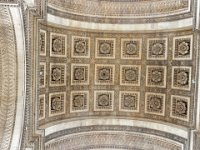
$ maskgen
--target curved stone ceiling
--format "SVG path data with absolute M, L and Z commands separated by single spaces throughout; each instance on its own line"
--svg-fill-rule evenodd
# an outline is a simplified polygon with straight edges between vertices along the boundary
M 17 78 L 16 53 L 15 34 L 13 26 L 12 17 L 12 16 L 8 7 L 0 6 L 0 15 L 1 13 L 0 22 L 0 74 L 0 125 L 0 149 L 3 150 L 9 149 L 10 144 L 12 136 L 14 124 L 15 115 L 16 95 L 17 86 L 16 82 Z
M 195 75 L 196 57 L 197 50 L 194 46 L 194 36 L 191 30 L 154 34 L 156 33 L 107 33 L 86 31 L 82 31 L 74 29 L 64 29 L 51 26 L 41 25 L 40 36 L 40 103 L 41 114 L 40 121 L 41 125 L 64 119 L 86 117 L 105 116 L 126 117 L 130 119 L 137 118 L 142 118 L 156 120 L 191 127 L 194 125 L 193 115 L 195 100 L 195 84 L 191 82 L 196 79 Z M 44 105 L 47 100 L 48 104 Z
M 48 0 L 48 12 L 54 14 L 64 17 L 69 18 L 76 20 L 82 20 L 90 22 L 117 22 L 113 19 L 117 18 L 121 20 L 116 21 L 120 23 L 130 22 L 135 23 L 143 21 L 149 22 L 151 18 L 156 18 L 162 21 L 163 19 L 168 20 L 174 20 L 191 16 L 190 11 L 191 13 L 190 7 L 192 1 L 188 0 L 155 0 L 151 1 L 143 0 L 124 0 L 126 1 L 119 0 L 115 1 L 107 0 L 109 1 L 101 0 Z M 160 18 L 165 16 L 167 18 Z
M 82 0 L 49 0 L 46 4 L 43 0 L 37 0 L 38 7 L 32 8 L 20 1 L 21 5 L 10 8 L 5 5 L 0 7 L 1 16 L 0 21 L 0 116 L 0 149 L 10 149 L 15 150 L 20 149 L 73 149 L 82 150 L 91 149 L 102 150 L 109 149 L 116 150 L 123 149 L 146 150 L 150 149 L 169 150 L 185 150 L 192 149 L 193 144 L 199 150 L 199 134 L 195 131 L 199 130 L 198 116 L 199 110 L 197 94 L 198 54 L 199 35 L 192 29 L 194 25 L 192 12 L 197 1 L 183 0 Z M 102 28 L 92 29 L 93 22 L 103 22 L 106 28 L 107 23 L 120 23 L 127 25 L 143 22 L 144 28 L 149 23 L 151 31 L 139 31 L 134 28 L 130 31 L 124 32 L 118 28 L 114 31 L 106 31 Z M 177 26 L 168 32 L 163 28 L 167 28 L 168 24 L 163 25 L 161 31 L 149 22 L 157 22 L 173 20 L 182 21 L 189 18 L 191 22 L 190 28 L 181 28 Z M 65 19 L 77 20 L 89 23 L 86 29 L 79 25 L 78 29 L 73 26 L 73 22 L 69 22 L 69 26 L 60 26 L 66 22 L 52 18 L 57 24 L 48 21 L 49 14 Z M 22 17 L 25 22 L 24 26 L 26 39 L 24 39 L 22 23 Z M 46 8 L 47 3 L 47 10 L 34 10 L 41 7 Z M 26 62 L 24 51 L 26 47 L 27 55 Z M 36 1 L 25 0 L 31 3 Z M 22 115 L 25 110 L 25 117 Z M 26 96 L 26 106 L 24 101 Z M 40 13 L 44 13 L 43 17 Z

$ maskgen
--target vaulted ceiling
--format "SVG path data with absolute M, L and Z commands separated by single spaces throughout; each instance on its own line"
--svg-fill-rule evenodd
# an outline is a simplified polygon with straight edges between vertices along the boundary
M 0 116 L 3 120 L 0 124 L 0 149 L 23 149 L 72 150 L 107 149 L 162 150 L 198 150 L 200 141 L 199 128 L 199 91 L 198 87 L 199 61 L 199 10 L 200 2 L 196 0 L 81 0 L 16 1 L 1 1 L 0 5 L 1 17 L 0 30 L 1 34 L 0 53 L 0 86 Z

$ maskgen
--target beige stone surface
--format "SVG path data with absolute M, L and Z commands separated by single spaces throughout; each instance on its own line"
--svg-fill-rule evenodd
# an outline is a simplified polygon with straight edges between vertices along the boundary
M 200 39 L 199 30 L 200 2 L 196 0 L 51 0 L 47 1 L 39 0 L 0 0 L 0 103 L 0 149 L 5 150 L 65 150 L 117 150 L 121 149 L 146 150 L 199 150 L 199 122 L 200 111 L 199 90 L 199 45 Z

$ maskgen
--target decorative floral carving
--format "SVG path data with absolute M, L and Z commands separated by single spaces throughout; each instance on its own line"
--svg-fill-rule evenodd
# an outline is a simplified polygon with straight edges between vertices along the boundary
M 97 38 L 96 41 L 96 53 L 95 51 L 96 58 L 115 58 L 115 39 L 109 38 Z
M 162 44 L 160 43 L 155 43 L 152 47 L 152 54 L 155 55 L 162 55 L 164 51 L 164 48 Z
M 103 68 L 99 70 L 99 79 L 102 80 L 110 80 L 110 69 L 106 68 Z
M 115 66 L 113 65 L 106 65 L 96 64 L 95 67 L 95 84 L 102 85 L 113 84 L 114 80 L 114 70 Z
M 79 108 L 84 106 L 84 95 L 77 95 L 73 97 L 73 107 L 79 107 Z
M 160 115 L 164 115 L 165 103 L 165 94 L 157 93 L 150 93 L 148 92 L 146 93 L 145 102 L 146 100 L 145 105 L 145 112 L 147 113 Z
M 85 53 L 86 49 L 86 43 L 82 41 L 77 41 L 75 44 L 75 51 L 78 53 Z
M 189 43 L 186 42 L 185 41 L 181 42 L 178 46 L 178 53 L 181 55 L 185 55 L 189 53 L 190 51 L 190 47 Z
M 84 68 L 75 68 L 74 71 L 74 79 L 77 80 L 84 80 L 85 73 Z
M 74 85 L 79 85 L 77 84 L 84 85 L 88 85 L 89 83 L 89 73 L 88 75 L 89 71 L 89 65 L 87 64 L 72 64 L 71 73 L 72 71 L 71 76 L 71 84 Z
M 121 65 L 120 74 L 120 84 L 123 85 L 128 85 L 139 86 L 140 84 L 140 71 L 141 69 L 139 65 L 138 66 L 134 65 Z
M 109 95 L 103 94 L 101 95 L 99 95 L 98 98 L 98 105 L 101 106 L 109 106 Z
M 176 112 L 180 114 L 187 114 L 187 104 L 186 103 L 182 101 L 178 101 L 176 105 Z
M 87 91 L 72 91 L 71 93 L 70 112 L 84 112 L 88 110 L 88 102 L 89 96 L 88 98 L 89 92 Z
M 57 81 L 61 80 L 61 69 L 59 68 L 52 68 L 52 79 L 53 81 Z
M 190 103 L 190 99 L 189 97 L 185 97 L 181 96 L 172 95 L 171 100 L 171 117 L 186 121 L 189 121 L 189 115 Z
M 65 70 L 66 65 L 64 64 L 59 63 L 53 64 L 51 62 L 50 67 L 50 72 L 51 70 L 50 75 L 50 86 L 58 86 L 65 85 L 66 82 L 65 75 L 66 77 Z
M 162 72 L 157 70 L 153 70 L 155 71 L 152 71 L 151 81 L 152 79 L 152 81 L 158 83 L 156 82 L 161 82 L 162 80 Z
M 182 85 L 186 85 L 187 84 L 189 79 L 188 74 L 187 72 L 183 71 L 182 71 L 178 73 L 177 76 L 177 83 Z
M 111 52 L 111 48 L 110 44 L 105 42 L 106 43 L 103 43 L 101 44 L 99 49 L 101 54 L 109 54 Z
M 142 41 L 141 39 L 121 39 L 121 58 L 124 59 L 141 59 L 141 55 Z
M 61 102 L 60 97 L 53 97 L 51 100 L 51 110 L 58 111 L 60 111 L 62 108 L 62 100 Z
M 134 96 L 128 95 L 124 95 L 124 106 L 127 107 L 137 107 L 135 105 L 136 97 Z
M 126 70 L 125 73 L 125 80 L 129 81 L 133 81 L 137 80 L 137 77 L 138 75 L 135 70 L 128 69 L 130 70 Z
M 62 40 L 59 38 L 54 38 L 56 39 L 52 39 L 52 51 L 57 52 L 61 52 L 62 50 Z
M 147 66 L 147 69 L 148 73 L 146 79 L 147 77 L 147 86 L 154 87 L 158 87 L 165 88 L 166 86 L 166 78 L 167 80 L 166 75 L 166 66 Z
M 165 37 L 161 38 L 149 38 L 148 40 L 147 55 L 147 59 L 150 60 L 166 60 L 167 58 L 167 44 L 168 46 L 167 42 L 168 44 L 167 40 L 168 42 L 167 38 L 163 38 Z
M 112 111 L 113 109 L 113 103 L 114 95 L 114 91 L 95 91 L 94 100 L 95 98 L 94 106 L 94 110 L 97 111 Z
M 49 111 L 49 115 L 52 116 L 59 115 L 65 113 L 65 93 L 63 92 L 59 92 L 61 93 L 50 93 L 49 98 L 49 104 L 50 102 Z
M 138 51 L 137 49 L 137 45 L 133 43 L 128 43 L 126 46 L 126 53 L 129 55 L 136 55 Z
M 173 51 L 173 59 L 178 60 L 190 60 L 192 59 L 192 55 L 193 51 L 192 52 L 193 46 L 193 35 L 188 35 L 186 36 L 174 37 L 173 48 L 174 46 Z
M 191 67 L 183 66 L 185 67 L 173 67 L 172 70 L 172 88 L 182 90 L 190 90 L 191 84 Z
M 161 103 L 161 98 L 157 97 L 158 96 L 154 96 L 152 97 L 151 97 L 149 101 L 149 105 L 150 109 L 151 109 L 155 110 L 160 109 L 162 104 Z
M 89 58 L 90 56 L 90 38 L 88 37 L 76 36 L 72 36 L 72 51 L 71 53 L 73 58 Z
M 120 91 L 119 100 L 119 106 L 120 104 L 119 110 L 122 111 L 133 112 L 137 112 L 139 111 L 138 102 L 140 96 L 139 92 L 134 92 L 124 91 Z
M 50 56 L 57 57 L 65 57 L 66 55 L 66 35 L 62 34 L 54 33 L 50 33 L 51 47 L 50 52 Z

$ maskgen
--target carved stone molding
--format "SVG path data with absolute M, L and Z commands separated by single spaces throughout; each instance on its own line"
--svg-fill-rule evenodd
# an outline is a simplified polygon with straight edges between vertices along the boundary
M 16 97 L 17 85 L 17 77 L 16 50 L 15 37 L 15 33 L 12 20 L 13 19 L 9 9 L 9 7 L 0 6 L 0 15 L 1 13 L 0 22 L 0 74 L 0 79 L 1 77 L 0 84 L 0 134 L 0 149 L 4 150 L 9 149 L 11 142 L 15 118 Z
M 90 126 L 84 127 L 75 128 L 68 130 L 61 131 L 57 133 L 50 135 L 45 138 L 45 149 L 48 150 L 58 149 L 69 150 L 82 150 L 98 148 L 115 149 L 123 149 L 128 150 L 132 149 L 141 150 L 151 149 L 172 150 L 183 150 L 186 148 L 184 142 L 185 144 L 185 139 L 178 137 L 172 141 L 171 139 L 173 136 L 169 134 L 167 138 L 157 135 L 153 135 L 154 131 L 152 129 L 150 134 L 152 135 L 148 134 L 148 129 L 130 127 L 126 126 Z M 159 131 L 155 131 L 155 133 L 159 133 Z M 167 134 L 161 132 L 162 135 Z

